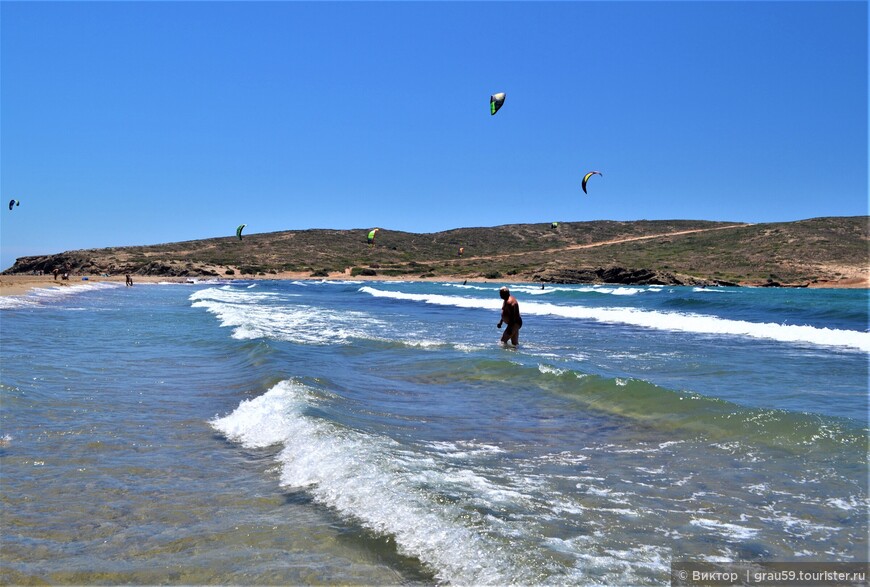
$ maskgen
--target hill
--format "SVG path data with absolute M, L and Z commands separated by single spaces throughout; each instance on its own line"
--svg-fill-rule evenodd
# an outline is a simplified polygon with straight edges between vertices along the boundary
M 277 276 L 288 273 L 314 277 L 354 276 L 471 279 L 509 279 L 517 281 L 620 283 L 786 285 L 847 285 L 868 287 L 868 216 L 819 218 L 793 222 L 757 224 L 683 220 L 661 221 L 600 221 L 560 223 L 555 229 L 548 224 L 524 224 L 459 229 L 422 234 L 382 229 L 371 247 L 366 242 L 367 229 L 340 230 L 312 229 L 246 235 L 241 241 L 231 236 L 156 245 L 79 250 L 49 255 L 19 258 L 4 276 L 58 270 L 84 275 L 117 274 L 159 275 L 173 277 Z

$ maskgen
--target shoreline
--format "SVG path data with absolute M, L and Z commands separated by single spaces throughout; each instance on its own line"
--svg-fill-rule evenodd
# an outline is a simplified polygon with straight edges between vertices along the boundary
M 147 275 L 131 275 L 135 287 L 136 283 L 174 283 L 185 284 L 195 279 L 199 282 L 212 280 L 229 281 L 297 280 L 370 281 L 465 281 L 482 283 L 493 280 L 452 276 L 436 278 L 431 277 L 410 279 L 402 277 L 386 276 L 350 276 L 345 273 L 335 273 L 325 277 L 312 277 L 309 272 L 283 272 L 266 276 L 259 275 L 212 277 L 201 276 L 195 277 L 186 277 Z M 46 289 L 57 287 L 70 287 L 96 283 L 125 283 L 125 275 L 100 276 L 90 275 L 82 275 L 70 276 L 69 280 L 54 279 L 52 275 L 0 275 L 0 296 L 25 295 L 32 290 L 41 288 Z M 528 280 L 513 279 L 512 282 L 524 283 Z
M 510 275 L 507 279 L 494 280 L 478 277 L 471 278 L 458 276 L 418 277 L 414 278 L 376 275 L 372 276 L 351 276 L 346 273 L 332 273 L 325 277 L 312 277 L 309 272 L 283 272 L 266 276 L 251 275 L 242 277 L 231 276 L 210 278 L 204 277 L 180 277 L 149 275 L 132 275 L 134 284 L 139 283 L 188 283 L 192 278 L 202 282 L 213 278 L 225 281 L 296 280 L 395 281 L 467 281 L 477 283 L 497 282 L 502 283 L 540 283 Z M 71 275 L 69 280 L 54 279 L 52 275 L 0 275 L 0 296 L 17 296 L 26 295 L 34 289 L 61 287 L 70 287 L 84 284 L 105 282 L 125 283 L 125 275 L 100 276 L 96 275 Z M 797 287 L 837 289 L 870 289 L 870 282 L 866 279 L 855 278 L 836 281 L 812 283 L 800 286 L 785 284 L 781 287 L 793 288 Z M 739 287 L 765 287 L 764 284 L 740 283 Z M 631 287 L 635 285 L 614 283 L 605 285 Z

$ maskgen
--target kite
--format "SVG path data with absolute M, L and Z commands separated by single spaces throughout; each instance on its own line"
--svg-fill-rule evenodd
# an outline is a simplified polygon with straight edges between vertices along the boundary
M 602 176 L 603 177 L 602 173 L 598 171 L 591 171 L 586 174 L 583 178 L 582 183 L 582 188 L 584 192 L 584 193 L 588 193 L 586 188 L 587 182 L 591 176 L 597 174 Z
M 246 226 L 246 224 L 242 224 L 238 226 L 236 230 L 236 234 L 239 240 L 242 240 L 242 232 L 243 230 Z
M 464 252 L 464 247 L 459 247 L 458 252 L 458 256 L 462 256 Z
M 19 206 L 21 202 L 13 199 L 9 201 L 9 210 L 12 210 L 14 206 Z
M 501 108 L 504 103 L 506 97 L 505 93 L 498 93 L 491 95 L 490 102 L 491 115 L 495 115 L 497 111 Z
M 368 244 L 373 244 L 377 233 L 380 230 L 377 228 L 375 228 L 368 233 L 367 240 Z

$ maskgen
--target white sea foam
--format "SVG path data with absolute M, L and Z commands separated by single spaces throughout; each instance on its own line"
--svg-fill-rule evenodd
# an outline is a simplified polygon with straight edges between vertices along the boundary
M 636 471 L 637 470 L 643 473 L 646 473 L 650 475 L 661 475 L 665 473 L 665 469 L 662 465 L 661 467 L 652 468 L 644 467 L 636 467 Z
M 525 302 L 522 307 L 523 313 L 529 315 L 547 315 L 575 319 L 592 320 L 605 323 L 618 323 L 658 330 L 715 335 L 741 336 L 785 342 L 854 348 L 870 352 L 870 332 L 823 328 L 801 325 L 785 325 L 773 323 L 758 323 L 722 318 L 709 315 L 643 310 L 632 308 L 599 308 L 570 305 L 559 305 L 542 302 Z M 436 294 L 418 294 L 390 291 L 364 286 L 359 291 L 378 297 L 471 309 L 498 310 L 501 306 L 501 299 L 484 299 Z
M 503 554 L 500 543 L 466 524 L 467 512 L 457 505 L 439 502 L 427 487 L 463 484 L 478 492 L 484 488 L 490 497 L 509 500 L 515 497 L 474 473 L 463 477 L 456 469 L 445 471 L 426 455 L 418 456 L 405 450 L 391 439 L 363 434 L 305 415 L 310 390 L 293 381 L 283 381 L 258 398 L 244 401 L 231 415 L 211 421 L 211 425 L 230 439 L 252 449 L 279 444 L 284 447 L 278 457 L 281 468 L 281 484 L 290 487 L 304 487 L 317 501 L 359 521 L 373 531 L 393 536 L 401 553 L 418 558 L 435 570 L 440 581 L 462 584 L 502 584 L 531 581 L 528 571 Z
M 320 281 L 313 282 L 314 284 L 323 285 L 338 285 L 343 286 L 347 285 L 362 284 L 362 281 L 354 281 L 350 280 L 346 281 L 342 280 L 322 280 Z
M 363 433 L 310 415 L 307 410 L 316 399 L 314 391 L 295 381 L 283 381 L 258 398 L 245 401 L 230 415 L 210 421 L 211 425 L 229 439 L 249 448 L 282 447 L 277 457 L 282 486 L 305 489 L 314 499 L 375 532 L 393 537 L 400 553 L 418 558 L 434 571 L 439 582 L 467 585 L 533 584 L 542 582 L 554 584 L 574 583 L 589 576 L 584 568 L 568 569 L 553 563 L 549 552 L 560 543 L 546 544 L 542 552 L 533 547 L 518 550 L 507 545 L 529 540 L 532 526 L 548 515 L 582 515 L 590 508 L 549 491 L 536 475 L 517 475 L 515 470 L 486 467 L 489 458 L 505 451 L 500 446 L 476 441 L 430 441 L 413 450 L 387 437 Z M 600 515 L 636 518 L 641 512 L 624 506 L 623 494 L 598 489 L 596 493 L 606 503 L 593 509 Z M 628 582 L 635 576 L 631 568 L 622 568 L 622 553 L 600 553 L 594 576 L 612 576 Z M 564 553 L 584 557 L 581 545 L 563 541 Z M 553 455 L 560 462 L 575 462 L 560 455 Z M 511 516 L 495 515 L 491 512 L 514 512 Z M 482 458 L 478 467 L 468 463 Z M 590 527 L 600 523 L 593 518 Z
M 272 292 L 250 292 L 243 289 L 234 288 L 229 286 L 224 286 L 219 288 L 209 288 L 200 290 L 192 294 L 189 299 L 193 301 L 200 300 L 210 300 L 224 302 L 252 304 L 260 303 L 263 299 L 280 297 L 280 294 Z
M 729 523 L 707 518 L 697 518 L 690 521 L 690 524 L 699 527 L 716 532 L 728 538 L 736 541 L 747 540 L 753 538 L 758 535 L 759 530 L 745 526 Z
M 433 340 L 411 340 L 403 341 L 403 344 L 409 347 L 422 349 L 423 350 L 432 350 L 441 348 L 445 347 L 447 343 L 443 341 Z
M 560 376 L 569 371 L 566 369 L 560 369 L 549 365 L 543 364 L 538 364 L 538 370 L 543 374 L 551 374 L 555 375 Z
M 662 576 L 668 572 L 671 556 L 671 549 L 648 545 L 642 545 L 623 550 L 610 549 L 600 550 L 595 548 L 594 535 L 590 537 L 578 537 L 566 543 L 564 550 L 574 552 L 576 559 L 574 566 L 578 579 L 576 584 L 591 585 L 624 585 L 647 584 L 650 580 L 642 581 L 637 580 L 638 571 L 656 576 Z M 548 539 L 548 544 L 554 544 L 553 539 Z M 584 539 L 590 542 L 584 545 Z
M 282 443 L 292 431 L 294 419 L 291 409 L 296 396 L 292 387 L 283 383 L 274 387 L 267 393 L 254 399 L 243 401 L 233 413 L 228 416 L 213 420 L 210 424 L 229 439 L 240 443 L 247 448 L 262 448 Z
M 770 488 L 769 484 L 765 483 L 759 483 L 755 484 L 750 484 L 745 487 L 746 490 L 757 495 L 766 495 L 770 492 Z
M 625 287 L 616 288 L 609 292 L 613 295 L 623 296 L 634 295 L 641 293 L 647 290 L 639 288 Z
M 282 486 L 304 488 L 315 500 L 377 532 L 394 537 L 399 552 L 418 558 L 434 570 L 439 581 L 460 584 L 540 584 L 542 567 L 527 561 L 536 559 L 535 549 L 516 552 L 506 544 L 530 539 L 528 526 L 549 512 L 558 515 L 582 515 L 590 510 L 587 506 L 549 491 L 535 475 L 516 475 L 516 471 L 485 466 L 491 456 L 505 452 L 499 445 L 476 441 L 431 441 L 423 445 L 423 451 L 412 450 L 387 437 L 362 433 L 307 414 L 307 409 L 315 399 L 313 391 L 298 382 L 283 381 L 258 398 L 244 401 L 231 415 L 211 421 L 212 427 L 248 448 L 283 447 L 278 456 Z M 590 494 L 603 501 L 594 508 L 596 515 L 636 518 L 642 514 L 630 505 L 626 494 L 597 486 L 588 487 Z M 594 575 L 618 577 L 620 582 L 630 581 L 634 571 L 619 564 L 625 553 L 599 552 Z M 545 583 L 563 584 L 588 576 L 582 568 L 565 569 L 555 565 Z M 576 465 L 588 459 L 567 454 L 549 455 L 557 462 Z M 561 544 L 566 553 L 583 559 L 585 548 L 567 541 Z M 641 560 L 657 569 L 656 557 L 643 556 Z M 494 512 L 515 512 L 511 517 L 489 514 Z M 547 549 L 560 545 L 546 544 Z
M 0 296 L 0 309 L 9 309 L 40 306 L 62 299 L 88 292 L 119 288 L 120 284 L 113 282 L 94 282 L 65 286 L 41 287 L 35 288 L 20 296 Z
M 867 508 L 870 504 L 867 499 L 862 499 L 856 496 L 850 496 L 847 498 L 830 498 L 824 501 L 828 505 L 842 510 L 849 511 L 862 507 Z
M 487 350 L 491 347 L 488 345 L 481 344 L 459 343 L 454 343 L 454 349 L 461 352 L 468 353 L 483 351 Z
M 528 295 L 547 295 L 559 292 L 584 293 L 592 293 L 606 295 L 627 296 L 650 292 L 661 292 L 661 286 L 645 286 L 641 287 L 613 286 L 565 286 L 545 284 L 543 288 L 538 285 L 516 284 L 508 286 L 512 293 L 518 293 Z M 447 283 L 443 283 L 442 286 L 474 291 L 483 291 L 498 292 L 500 285 L 482 285 Z
M 203 308 L 218 317 L 223 327 L 233 327 L 232 337 L 238 339 L 251 339 L 268 338 L 291 341 L 303 344 L 348 344 L 354 339 L 362 339 L 394 342 L 423 350 L 436 350 L 452 345 L 444 340 L 431 339 L 426 332 L 403 332 L 397 341 L 389 323 L 362 311 L 340 311 L 304 304 L 293 303 L 292 298 L 302 297 L 298 293 L 254 291 L 227 286 L 200 290 L 188 296 L 194 308 Z M 488 349 L 489 345 L 453 344 L 456 350 L 467 353 Z
M 662 449 L 670 447 L 676 445 L 682 444 L 686 441 L 678 440 L 676 441 L 666 441 L 659 444 L 659 448 Z
M 569 451 L 563 451 L 559 453 L 542 455 L 539 460 L 543 462 L 574 466 L 579 465 L 589 460 L 589 456 L 574 453 Z M 578 477 L 578 479 L 589 479 L 586 477 Z M 577 484 L 577 488 L 581 485 Z
M 464 459 L 490 455 L 505 452 L 501 448 L 495 445 L 488 444 L 471 441 L 458 441 L 454 442 L 442 441 L 431 441 L 428 446 L 438 452 L 452 459 Z
M 383 290 L 367 286 L 362 286 L 359 291 L 378 297 L 406 301 L 420 302 L 437 305 L 452 306 L 467 308 L 482 309 L 500 309 L 503 302 L 499 299 L 485 299 L 462 297 L 439 294 L 418 294 Z
M 112 282 L 94 282 L 85 284 L 68 286 L 59 286 L 47 288 L 37 288 L 32 290 L 28 294 L 39 298 L 50 299 L 62 298 L 87 292 L 118 288 L 122 286 L 118 283 Z
M 451 493 L 467 493 L 473 496 L 472 503 L 489 508 L 534 501 L 532 497 L 508 486 L 495 483 L 470 469 L 464 468 L 437 473 L 437 481 L 443 488 L 452 489 Z
M 221 326 L 234 328 L 232 337 L 238 339 L 271 338 L 309 344 L 328 344 L 345 343 L 354 338 L 370 337 L 371 330 L 384 325 L 381 321 L 361 312 L 342 312 L 301 304 L 286 303 L 292 295 L 236 289 L 210 288 L 193 293 L 189 299 L 193 302 L 192 307 L 201 307 L 217 316 L 221 322 Z
M 804 538 L 821 535 L 827 538 L 833 534 L 841 532 L 845 528 L 826 525 L 822 523 L 818 523 L 806 518 L 797 516 L 791 512 L 779 510 L 775 507 L 766 507 L 765 509 L 772 512 L 773 516 L 767 517 L 762 516 L 758 518 L 763 523 L 770 526 L 778 525 L 782 526 L 787 533 L 793 536 L 797 536 Z
M 16 296 L 11 295 L 7 296 L 0 296 L 0 309 L 15 309 L 27 307 L 32 307 L 41 305 L 36 299 L 25 296 Z

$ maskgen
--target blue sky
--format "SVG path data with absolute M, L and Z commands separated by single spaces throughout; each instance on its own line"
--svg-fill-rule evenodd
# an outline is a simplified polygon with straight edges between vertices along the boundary
M 4 196 L 0 229 L 0 268 L 10 267 L 16 257 L 84 248 L 163 243 L 233 234 L 238 223 L 248 223 L 247 233 L 314 228 L 378 228 L 418 232 L 529 222 L 679 218 L 763 222 L 868 213 L 868 2 L 160 2 L 4 2 L 0 5 L 0 192 Z M 506 104 L 496 116 L 489 115 L 489 95 L 506 91 Z M 586 196 L 579 188 L 583 173 L 600 169 Z M 14 197 L 22 203 L 10 212 L 4 204 Z

